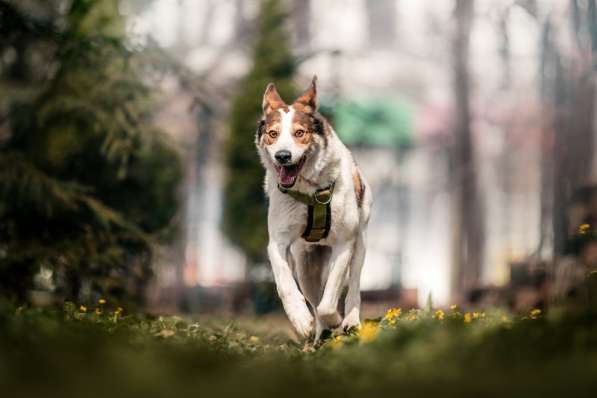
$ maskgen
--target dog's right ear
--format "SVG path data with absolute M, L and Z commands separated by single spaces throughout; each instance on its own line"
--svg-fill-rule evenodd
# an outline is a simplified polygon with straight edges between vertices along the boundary
M 317 77 L 318 76 L 314 75 L 311 83 L 308 89 L 294 102 L 293 107 L 298 110 L 302 112 L 312 114 L 316 112 L 318 107 L 317 90 Z
M 270 82 L 267 86 L 264 94 L 262 106 L 264 115 L 273 111 L 287 106 L 281 98 L 274 84 Z

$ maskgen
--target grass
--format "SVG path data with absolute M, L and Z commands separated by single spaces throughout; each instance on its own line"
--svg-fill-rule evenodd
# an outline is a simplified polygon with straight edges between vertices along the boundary
M 296 343 L 284 333 L 270 331 L 261 321 L 242 321 L 237 324 L 213 319 L 189 320 L 177 317 L 154 317 L 132 314 L 104 303 L 89 309 L 68 304 L 61 311 L 4 307 L 0 312 L 0 385 L 9 397 L 149 397 L 214 396 L 220 397 L 367 396 L 451 397 L 546 396 L 595 396 L 597 385 L 597 313 L 591 311 L 542 313 L 536 310 L 515 318 L 503 311 L 493 310 L 486 313 L 463 312 L 458 309 L 401 311 L 395 308 L 378 320 L 365 322 L 360 330 L 346 336 L 332 336 L 318 348 Z

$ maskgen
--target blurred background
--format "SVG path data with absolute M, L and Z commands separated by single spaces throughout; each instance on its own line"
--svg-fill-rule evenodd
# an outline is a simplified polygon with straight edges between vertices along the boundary
M 157 312 L 264 313 L 280 309 L 266 255 L 266 201 L 262 191 L 263 171 L 253 144 L 263 90 L 273 80 L 287 102 L 302 91 L 315 73 L 319 77 L 321 109 L 351 150 L 373 190 L 374 202 L 362 287 L 367 314 L 390 305 L 419 306 L 431 297 L 435 305 L 507 306 L 515 310 L 542 305 L 574 293 L 574 285 L 597 264 L 597 166 L 596 145 L 597 9 L 595 0 L 216 0 L 0 0 L 0 295 L 16 301 L 45 305 L 61 301 L 90 302 L 102 297 Z

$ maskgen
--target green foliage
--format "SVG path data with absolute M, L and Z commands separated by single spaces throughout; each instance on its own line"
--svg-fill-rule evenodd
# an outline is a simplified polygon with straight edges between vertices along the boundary
M 0 249 L 0 294 L 25 301 L 27 292 L 33 285 L 33 277 L 41 267 L 52 270 L 55 283 L 63 297 L 77 299 L 84 283 L 90 287 L 88 291 L 142 300 L 144 283 L 149 278 L 153 243 L 174 233 L 172 222 L 177 210 L 176 190 L 182 175 L 178 155 L 166 142 L 163 134 L 152 126 L 153 92 L 141 76 L 147 76 L 150 69 L 142 49 L 130 49 L 123 36 L 124 21 L 118 12 L 118 1 L 74 0 L 61 18 L 61 29 L 54 37 L 54 52 L 37 55 L 48 57 L 43 61 L 56 66 L 55 72 L 42 84 L 38 95 L 28 102 L 13 101 L 8 117 L 10 137 L 0 148 Z
M 366 322 L 357 334 L 333 338 L 318 348 L 295 343 L 281 333 L 272 333 L 276 322 L 263 320 L 237 322 L 209 319 L 194 320 L 177 317 L 151 317 L 129 313 L 108 303 L 83 306 L 68 304 L 60 311 L 5 307 L 0 310 L 0 385 L 15 396 L 38 396 L 41 390 L 45 396 L 127 397 L 132 396 L 159 397 L 193 395 L 228 397 L 320 397 L 341 396 L 345 397 L 390 396 L 407 393 L 415 397 L 479 397 L 534 396 L 557 397 L 566 394 L 576 397 L 594 397 L 597 350 L 597 314 L 593 312 L 540 314 L 536 310 L 522 316 L 514 317 L 502 311 L 494 310 L 483 313 L 463 313 L 458 309 L 430 312 L 415 309 L 404 313 L 393 308 L 380 321 Z
M 58 10 L 61 0 L 49 0 L 42 2 L 28 2 L 29 14 L 22 8 L 18 6 L 19 0 L 1 0 L 0 5 L 0 56 L 0 76 L 4 74 L 14 80 L 22 83 L 32 78 L 31 51 L 32 47 L 37 46 L 39 51 L 40 44 L 50 47 L 58 34 L 53 17 L 58 18 Z M 47 71 L 49 69 L 47 63 L 43 69 Z M 4 102 L 0 98 L 0 105 Z M 35 18 L 30 14 L 35 13 Z
M 288 100 L 296 94 L 292 80 L 296 67 L 296 62 L 290 50 L 289 36 L 285 28 L 287 15 L 282 9 L 282 3 L 278 0 L 264 0 L 261 5 L 256 41 L 253 50 L 253 67 L 242 82 L 237 96 L 233 102 L 230 127 L 230 136 L 226 153 L 228 172 L 225 194 L 224 229 L 233 242 L 241 247 L 253 262 L 263 261 L 267 238 L 266 219 L 266 203 L 263 191 L 263 180 L 264 172 L 257 155 L 254 142 L 257 122 L 262 113 L 261 104 L 266 85 L 274 81 L 282 97 Z

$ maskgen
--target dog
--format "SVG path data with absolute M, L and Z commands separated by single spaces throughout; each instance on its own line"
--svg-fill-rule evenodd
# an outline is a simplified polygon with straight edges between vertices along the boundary
M 309 88 L 289 106 L 282 99 L 273 83 L 267 85 L 262 101 L 263 115 L 258 125 L 255 141 L 261 161 L 266 171 L 264 189 L 269 200 L 268 217 L 268 229 L 269 241 L 267 249 L 278 293 L 286 313 L 298 335 L 303 338 L 314 337 L 316 343 L 324 332 L 340 327 L 345 331 L 360 327 L 360 278 L 366 250 L 366 231 L 372 203 L 371 190 L 359 170 L 350 152 L 340 139 L 328 121 L 318 112 L 317 77 L 314 76 Z M 344 292 L 346 294 L 342 308 L 340 301 Z

